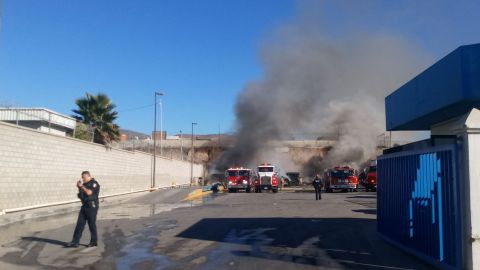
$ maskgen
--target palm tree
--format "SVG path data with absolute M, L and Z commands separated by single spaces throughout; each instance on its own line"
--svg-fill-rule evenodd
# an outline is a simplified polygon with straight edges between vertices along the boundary
M 93 142 L 108 145 L 112 142 L 118 140 L 120 135 L 119 126 L 114 123 L 118 116 L 118 113 L 114 110 L 116 106 L 112 102 L 107 95 L 100 93 L 97 95 L 92 95 L 87 92 L 85 97 L 77 99 L 75 102 L 78 107 L 77 109 L 71 110 L 77 115 L 73 115 L 74 118 L 90 127 L 93 131 Z

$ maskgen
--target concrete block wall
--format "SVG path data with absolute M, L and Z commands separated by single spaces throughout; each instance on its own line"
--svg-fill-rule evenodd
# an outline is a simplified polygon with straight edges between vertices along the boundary
M 140 152 L 132 152 L 116 149 L 106 149 L 104 146 L 70 138 L 44 133 L 34 130 L 0 122 L 0 212 L 12 209 L 73 201 L 77 200 L 75 183 L 80 177 L 80 172 L 88 169 L 101 185 L 101 195 L 111 195 L 148 189 L 151 184 L 151 175 L 152 155 Z M 157 164 L 156 187 L 163 187 L 190 183 L 190 166 L 189 162 L 157 157 Z M 194 164 L 194 178 L 203 176 L 203 165 Z

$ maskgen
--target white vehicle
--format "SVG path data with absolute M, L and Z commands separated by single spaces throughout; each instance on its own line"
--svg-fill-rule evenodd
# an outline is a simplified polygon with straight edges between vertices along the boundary
M 255 192 L 259 193 L 263 190 L 270 190 L 274 193 L 278 192 L 278 188 L 280 181 L 280 177 L 278 172 L 278 168 L 276 166 L 269 164 L 262 164 L 258 166 L 258 176 L 256 180 L 255 181 Z

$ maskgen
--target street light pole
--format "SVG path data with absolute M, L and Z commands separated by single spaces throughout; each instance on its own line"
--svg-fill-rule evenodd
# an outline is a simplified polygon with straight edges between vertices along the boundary
M 193 178 L 193 171 L 194 153 L 195 153 L 194 146 L 194 134 L 193 129 L 195 124 L 196 125 L 198 124 L 194 122 L 192 122 L 191 133 L 191 170 L 190 187 L 192 184 L 194 179 Z
M 154 129 L 153 136 L 154 142 L 153 161 L 153 172 L 152 179 L 151 188 L 154 188 L 156 184 L 156 136 L 157 128 L 156 130 L 157 118 L 156 120 L 157 114 L 157 96 L 162 96 L 165 94 L 162 92 L 155 92 L 155 96 L 154 113 Z
M 160 109 L 160 133 L 160 156 L 163 156 L 163 122 L 163 101 L 160 97 L 160 103 L 159 101 Z M 163 96 L 163 93 L 160 93 L 160 96 Z
M 183 162 L 183 143 L 182 134 L 182 130 L 180 130 L 180 147 L 181 159 Z

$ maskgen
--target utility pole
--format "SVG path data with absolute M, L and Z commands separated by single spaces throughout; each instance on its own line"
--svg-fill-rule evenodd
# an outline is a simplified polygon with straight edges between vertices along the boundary
M 389 131 L 389 148 L 393 147 L 392 146 L 392 131 Z
M 160 110 L 160 156 L 163 156 L 163 136 L 164 132 L 163 127 L 163 102 L 162 97 L 165 95 L 164 92 L 156 92 L 156 93 L 155 97 L 160 96 L 160 102 L 159 100 Z
M 154 101 L 155 99 L 154 110 L 154 129 L 153 136 L 154 142 L 153 161 L 153 172 L 152 179 L 151 188 L 154 188 L 156 184 L 156 136 L 157 128 L 156 130 L 157 118 L 156 120 L 157 114 L 157 96 L 162 96 L 165 94 L 162 92 L 155 92 L 155 96 Z
M 138 141 L 140 139 L 138 138 L 140 137 L 136 136 L 135 136 L 133 141 L 132 139 L 133 145 L 133 151 L 135 151 L 135 141 Z
M 163 156 L 163 136 L 164 132 L 163 127 L 163 101 L 161 97 L 159 102 L 160 108 L 160 136 L 160 156 Z M 163 92 L 158 94 L 161 96 L 165 95 L 164 94 Z
M 192 122 L 191 131 L 191 168 L 190 187 L 193 183 L 193 172 L 194 154 L 195 153 L 194 146 L 194 135 L 193 128 L 194 130 L 194 125 L 198 125 L 196 124 L 198 123 Z
M 182 130 L 180 130 L 180 147 L 181 159 L 183 162 L 183 143 L 182 134 Z

